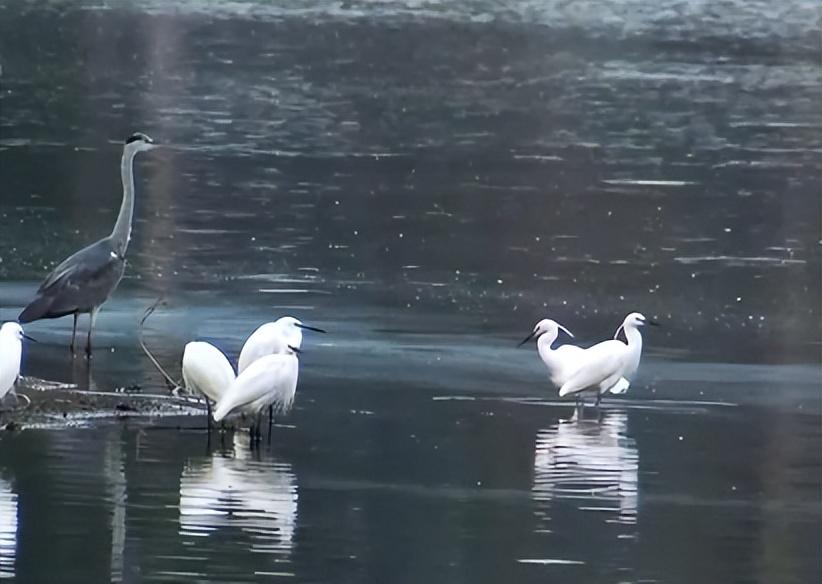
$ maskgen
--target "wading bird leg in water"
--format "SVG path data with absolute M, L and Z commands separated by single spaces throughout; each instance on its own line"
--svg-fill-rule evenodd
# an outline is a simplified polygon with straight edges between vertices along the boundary
M 89 330 L 88 328 L 87 339 L 86 354 L 88 359 L 91 359 L 92 353 L 92 348 L 91 341 L 92 333 L 96 319 L 99 308 L 93 308 L 90 313 Z
M 210 439 L 211 432 L 212 428 L 212 411 L 210 401 L 207 397 L 205 398 L 207 409 L 207 431 Z
M 72 338 L 70 346 L 70 350 L 73 358 L 76 356 L 75 345 L 78 318 L 80 313 L 75 312 L 73 316 L 73 327 Z
M 268 443 L 270 444 L 271 443 L 271 439 L 273 422 L 273 405 L 270 405 L 268 409 Z
M 595 407 L 599 407 L 601 402 L 602 396 L 602 392 L 598 391 L 597 390 L 597 395 L 595 403 Z

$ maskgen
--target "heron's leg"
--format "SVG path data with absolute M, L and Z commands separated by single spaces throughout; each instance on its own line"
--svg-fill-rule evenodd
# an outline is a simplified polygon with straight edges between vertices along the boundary
M 79 315 L 76 311 L 73 316 L 73 329 L 71 342 L 70 346 L 70 350 L 72 354 L 72 356 L 76 356 L 75 347 L 75 343 L 78 319 Z
M 88 358 L 91 358 L 92 348 L 91 339 L 94 326 L 99 308 L 93 308 L 89 314 L 90 315 L 89 326 L 87 337 L 86 354 Z

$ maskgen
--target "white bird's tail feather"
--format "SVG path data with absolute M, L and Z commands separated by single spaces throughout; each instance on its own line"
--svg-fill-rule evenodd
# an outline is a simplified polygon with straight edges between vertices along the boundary
M 626 393 L 629 387 L 630 387 L 630 383 L 627 379 L 623 377 L 612 387 L 610 388 L 609 392 L 612 394 L 618 395 Z

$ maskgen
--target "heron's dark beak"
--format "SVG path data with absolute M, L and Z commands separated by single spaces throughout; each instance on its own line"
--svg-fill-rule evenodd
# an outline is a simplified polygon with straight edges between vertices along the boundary
M 290 345 L 288 345 L 291 350 L 296 354 L 301 354 L 302 350 L 298 348 Z
M 32 342 L 39 343 L 37 340 L 25 334 L 22 334 L 23 338 Z
M 653 320 L 647 319 L 646 322 L 646 324 L 653 326 L 661 326 L 659 322 Z
M 537 331 L 532 331 L 526 338 L 517 345 L 517 347 L 520 347 L 525 344 L 529 341 L 535 336 L 536 332 Z
M 325 333 L 328 332 L 324 330 L 319 328 L 310 326 L 303 324 L 296 324 L 296 326 L 302 329 L 321 333 Z

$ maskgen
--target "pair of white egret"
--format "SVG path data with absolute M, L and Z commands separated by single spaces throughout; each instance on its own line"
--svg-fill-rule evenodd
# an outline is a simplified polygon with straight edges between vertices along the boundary
M 577 400 L 586 392 L 595 392 L 597 406 L 605 393 L 621 394 L 626 392 L 638 368 L 642 350 L 642 336 L 638 329 L 647 324 L 658 326 L 658 323 L 648 319 L 640 313 L 635 312 L 628 315 L 615 333 L 614 338 L 599 343 L 587 349 L 569 344 L 560 345 L 556 349 L 552 348 L 561 330 L 573 338 L 574 336 L 568 329 L 551 319 L 544 319 L 538 322 L 529 336 L 518 345 L 521 346 L 536 337 L 538 352 L 542 360 L 548 369 L 551 382 L 559 389 L 559 397 L 574 395 Z M 618 340 L 620 330 L 624 331 L 627 343 Z
M 322 329 L 306 325 L 294 317 L 286 316 L 275 321 L 263 324 L 252 333 L 243 345 L 238 361 L 237 375 L 225 354 L 212 344 L 202 341 L 189 342 L 185 347 L 182 360 L 182 373 L 185 386 L 188 391 L 201 393 L 206 399 L 209 417 L 218 422 L 235 413 L 251 416 L 253 421 L 251 428 L 252 437 L 259 440 L 261 436 L 260 424 L 263 412 L 269 409 L 269 437 L 272 417 L 275 409 L 279 413 L 286 413 L 292 406 L 296 390 L 299 370 L 298 356 L 302 342 L 302 330 L 309 330 L 324 333 Z M 215 404 L 212 414 L 211 401 Z

